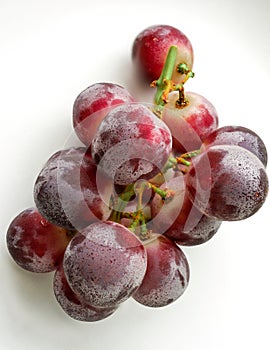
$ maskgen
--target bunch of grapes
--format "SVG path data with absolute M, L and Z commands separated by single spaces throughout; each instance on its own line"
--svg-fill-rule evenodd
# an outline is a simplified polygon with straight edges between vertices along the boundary
M 264 203 L 268 190 L 268 180 L 266 172 L 267 152 L 264 143 L 256 133 L 242 126 L 229 126 L 219 127 L 216 109 L 206 98 L 193 92 L 186 92 L 184 87 L 189 78 L 193 78 L 193 48 L 188 38 L 178 29 L 165 25 L 156 25 L 143 30 L 135 39 L 132 51 L 132 59 L 140 79 L 157 89 L 153 103 L 141 103 L 123 87 L 113 83 L 95 83 L 80 93 L 75 100 L 73 108 L 73 123 L 75 132 L 82 143 L 80 147 L 71 147 L 58 151 L 49 158 L 38 175 L 34 187 L 35 207 L 24 210 L 11 223 L 7 232 L 7 247 L 14 261 L 24 269 L 37 273 L 54 272 L 53 288 L 56 299 L 63 310 L 74 319 L 91 322 L 103 319 L 113 314 L 124 301 L 132 297 L 140 304 L 150 307 L 163 307 L 177 300 L 185 291 L 189 282 L 189 264 L 181 246 L 192 246 L 205 243 L 215 235 L 223 221 L 243 220 L 256 213 Z

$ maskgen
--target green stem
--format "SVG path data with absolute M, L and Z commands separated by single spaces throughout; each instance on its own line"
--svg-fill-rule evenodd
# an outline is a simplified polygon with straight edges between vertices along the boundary
M 141 222 L 141 238 L 144 239 L 146 238 L 148 230 L 146 224 L 145 218 L 143 215 Z
M 110 218 L 110 220 L 117 222 L 120 222 L 121 218 L 121 215 L 126 207 L 128 203 L 132 197 L 135 193 L 133 184 L 129 184 L 125 189 L 119 196 L 116 201 L 117 202 L 114 202 L 114 198 L 111 199 L 113 209 Z
M 172 157 L 169 157 L 169 158 L 162 171 L 165 173 L 168 171 L 166 170 L 168 170 L 175 167 L 178 163 L 176 158 Z
M 176 70 L 177 68 L 177 72 L 181 74 L 185 74 L 186 76 L 185 80 L 183 81 L 183 85 L 189 78 L 193 78 L 195 74 L 191 70 L 186 63 L 180 63 L 179 65 L 178 63 Z
M 139 222 L 144 222 L 145 225 L 145 219 L 142 210 L 142 198 L 143 194 L 146 184 L 146 182 L 144 182 L 140 184 L 138 188 L 135 189 L 135 193 L 136 191 L 138 196 L 137 201 L 137 205 L 136 212 L 134 216 L 134 220 L 130 226 L 129 228 L 133 231 L 135 231 L 136 227 L 141 223 Z
M 189 159 L 190 159 L 200 154 L 202 150 L 198 149 L 196 150 L 185 153 L 178 157 L 169 157 L 169 158 L 167 162 L 162 171 L 164 174 L 168 169 L 172 168 L 176 169 L 178 164 L 182 164 L 188 167 L 191 165 L 191 161 L 186 160 Z
M 133 221 L 129 227 L 130 230 L 134 233 L 139 236 L 140 239 L 145 240 L 148 236 L 148 229 L 146 223 L 146 222 L 143 211 L 140 209 L 136 211 L 135 215 L 132 216 L 134 217 Z M 136 227 L 137 229 L 139 225 L 139 232 L 136 232 Z
M 156 193 L 164 200 L 166 199 L 168 195 L 168 191 L 160 189 L 161 188 L 157 187 L 154 185 L 150 183 L 149 182 L 149 187 L 153 189 L 152 190 Z
M 201 150 L 199 149 L 197 150 L 196 150 L 189 152 L 186 153 L 181 155 L 181 158 L 187 159 L 185 158 L 191 158 L 196 156 L 200 154 L 201 152 Z
M 176 158 L 175 159 L 176 162 L 180 164 L 182 164 L 186 166 L 190 166 L 191 164 L 191 162 L 186 160 L 186 159 L 190 159 L 200 154 L 201 152 L 201 150 L 199 149 L 197 150 L 191 151 L 183 154 L 180 156 Z
M 172 77 L 175 66 L 175 64 L 177 53 L 177 46 L 171 46 L 169 49 L 163 69 L 160 76 L 158 80 L 155 81 L 150 85 L 158 88 L 157 89 L 154 99 L 154 102 L 156 106 L 163 107 L 166 103 L 166 98 L 169 92 L 172 91 L 173 87 Z
M 182 164 L 189 167 L 191 164 L 192 163 L 188 161 L 181 157 L 178 158 L 178 163 L 181 164 Z

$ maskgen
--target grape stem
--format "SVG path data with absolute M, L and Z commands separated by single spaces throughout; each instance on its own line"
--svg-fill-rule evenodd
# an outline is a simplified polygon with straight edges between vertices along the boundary
M 135 195 L 134 186 L 135 185 L 131 184 L 127 186 L 126 186 L 125 190 L 118 196 L 116 201 L 114 196 L 111 197 L 111 207 L 113 208 L 112 212 L 110 216 L 110 220 L 117 222 L 120 222 L 121 218 L 121 215 L 131 198 Z
M 175 104 L 176 108 L 181 108 L 185 107 L 188 103 L 186 99 L 184 94 L 184 90 L 183 86 L 189 78 L 193 78 L 195 74 L 191 70 L 186 63 L 179 63 L 176 67 L 176 71 L 181 74 L 185 75 L 185 77 L 181 84 L 175 84 L 172 79 L 176 63 L 177 54 L 178 48 L 174 45 L 169 48 L 166 58 L 160 77 L 156 80 L 155 80 L 149 85 L 152 87 L 156 87 L 157 89 L 154 99 L 155 109 L 156 114 L 161 118 L 161 111 L 168 101 L 168 94 L 173 91 L 179 91 L 179 97 Z
M 149 188 L 150 188 L 164 200 L 168 200 L 166 199 L 173 197 L 174 193 L 172 190 L 163 190 L 150 183 L 149 184 Z
M 181 158 L 187 159 L 185 158 L 192 158 L 200 154 L 201 153 L 201 149 L 197 149 L 198 150 L 191 151 L 183 154 L 182 153 Z
M 189 103 L 189 102 L 186 98 L 184 93 L 184 89 L 183 84 L 178 84 L 175 90 L 177 90 L 179 94 L 179 96 L 175 103 L 175 107 L 178 109 L 180 109 L 186 107 Z
M 170 170 L 168 169 L 173 168 L 176 170 L 181 170 L 177 167 L 181 164 L 187 167 L 189 167 L 192 163 L 193 162 L 186 160 L 189 159 L 190 159 L 200 154 L 201 152 L 201 150 L 199 149 L 197 150 L 196 150 L 185 153 L 178 157 L 171 157 L 169 158 L 167 163 L 164 168 L 165 171 Z M 181 171 L 183 172 L 182 169 Z
M 187 161 L 186 159 L 190 159 L 196 156 L 201 153 L 201 150 L 199 149 L 197 150 L 196 150 L 182 154 L 180 157 L 176 157 L 175 160 L 178 164 L 182 164 L 188 167 L 193 163 L 191 161 Z
M 170 92 L 174 90 L 174 88 L 175 84 L 171 81 L 175 65 L 175 63 L 177 55 L 177 50 L 178 50 L 177 46 L 171 46 L 169 49 L 163 69 L 159 78 L 151 83 L 150 87 L 156 87 L 157 89 L 154 99 L 154 101 L 155 105 L 162 108 L 167 102 L 167 97 Z
M 184 84 L 189 78 L 193 78 L 195 76 L 194 72 L 191 71 L 191 70 L 186 63 L 179 63 L 176 68 L 178 73 L 183 74 L 187 75 L 186 76 L 183 82 L 181 83 Z
M 135 231 L 139 224 L 140 224 L 140 238 L 143 240 L 147 238 L 147 234 L 148 230 L 147 229 L 145 217 L 143 211 L 143 206 L 142 201 L 143 193 L 148 184 L 147 182 L 143 182 L 139 187 L 135 189 L 135 193 L 136 191 L 137 193 L 138 198 L 136 211 L 133 216 L 134 218 L 132 223 L 129 228 L 131 231 L 135 233 Z
M 125 213 L 122 215 L 134 219 L 129 227 L 131 231 L 138 235 L 141 240 L 149 239 L 150 232 L 147 227 L 146 220 L 143 210 L 143 193 L 145 189 L 151 189 L 160 196 L 161 196 L 162 200 L 166 201 L 172 199 L 174 195 L 174 191 L 170 190 L 163 190 L 147 181 L 143 181 L 139 187 L 134 189 L 137 195 L 137 205 L 135 213 Z M 139 233 L 137 231 L 139 227 Z

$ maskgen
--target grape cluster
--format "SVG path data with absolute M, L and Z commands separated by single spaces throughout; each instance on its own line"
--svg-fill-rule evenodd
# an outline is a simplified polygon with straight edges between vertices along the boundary
M 23 210 L 11 223 L 7 232 L 7 246 L 11 256 L 19 266 L 26 270 L 39 273 L 54 272 L 53 289 L 57 302 L 68 315 L 77 320 L 91 322 L 101 320 L 113 314 L 128 297 L 147 307 L 163 307 L 177 300 L 185 291 L 189 282 L 189 264 L 181 246 L 192 246 L 205 243 L 215 235 L 223 221 L 243 220 L 256 213 L 264 203 L 268 192 L 268 178 L 266 173 L 267 151 L 262 139 L 251 130 L 242 126 L 218 126 L 218 117 L 215 107 L 205 97 L 193 92 L 185 92 L 184 87 L 189 78 L 193 78 L 193 48 L 188 38 L 179 30 L 167 25 L 157 25 L 144 29 L 135 39 L 132 50 L 132 58 L 136 71 L 142 82 L 146 82 L 157 90 L 152 104 L 138 101 L 123 87 L 117 84 L 104 82 L 91 85 L 78 95 L 73 106 L 73 127 L 82 145 L 59 150 L 48 159 L 38 175 L 34 187 L 34 199 L 36 207 Z

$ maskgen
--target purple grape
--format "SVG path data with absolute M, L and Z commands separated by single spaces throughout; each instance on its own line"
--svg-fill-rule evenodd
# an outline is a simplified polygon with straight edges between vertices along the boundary
M 133 298 L 140 303 L 146 306 L 153 307 L 160 307 L 165 306 L 173 302 L 179 298 L 187 288 L 189 280 L 189 266 L 186 257 L 180 248 L 173 242 L 167 238 L 159 234 L 157 237 L 145 243 L 145 248 L 147 252 L 147 269 L 143 280 L 140 286 L 133 295 Z
M 98 321 L 106 318 L 113 314 L 116 311 L 117 307 L 105 308 L 97 308 L 92 306 L 81 299 L 72 291 L 67 281 L 62 264 L 61 263 L 54 275 L 53 288 L 56 299 L 59 304 L 65 313 L 71 317 L 75 319 L 80 321 L 91 322 Z
M 118 185 L 127 185 L 135 182 L 139 179 L 149 179 L 159 173 L 167 161 L 171 150 L 172 141 L 170 132 L 167 126 L 146 107 L 142 104 L 129 104 L 121 105 L 113 109 L 102 121 L 92 142 L 92 156 L 94 160 L 109 177 Z
M 187 246 L 193 246 L 202 244 L 208 242 L 218 231 L 221 225 L 222 221 L 214 219 L 203 214 L 198 222 L 191 230 L 187 226 L 186 229 L 187 230 L 179 231 L 173 227 L 166 231 L 165 235 L 175 241 L 176 244 Z
M 187 188 L 189 192 L 190 198 L 197 208 L 203 212 L 208 216 L 218 220 L 232 221 L 245 219 L 256 213 L 262 206 L 267 196 L 268 190 L 268 178 L 263 164 L 252 152 L 238 146 L 225 145 L 221 146 L 213 146 L 208 148 L 198 156 L 193 159 L 193 164 L 187 175 Z
M 234 145 L 242 147 L 248 150 L 256 155 L 266 167 L 267 163 L 267 159 L 268 159 L 266 147 L 264 143 L 260 137 L 253 131 L 247 128 L 240 126 L 225 126 L 217 129 L 208 136 L 203 142 L 201 149 L 204 150 L 209 147 L 213 146 L 222 145 Z
M 176 176 L 160 187 L 161 189 L 173 191 L 173 196 L 165 201 L 157 194 L 154 197 L 151 204 L 152 220 L 155 228 L 159 230 L 159 233 L 163 233 L 167 237 L 174 241 L 178 244 L 183 245 L 190 246 L 202 244 L 211 239 L 218 230 L 221 224 L 221 221 L 208 217 L 195 207 L 189 198 L 186 188 L 185 180 L 183 176 Z
M 109 222 L 103 222 L 95 223 L 87 227 L 79 233 L 72 239 L 65 252 L 63 265 L 67 279 L 72 290 L 81 298 L 95 307 L 113 307 L 117 304 L 121 303 L 131 296 L 141 283 L 146 270 L 146 252 L 140 240 L 130 231 L 119 223 Z
M 96 179 L 97 169 L 95 164 L 87 157 L 85 148 L 80 147 L 78 148 L 71 148 L 57 152 L 46 162 L 37 179 L 34 188 L 34 197 L 36 205 L 41 214 L 54 224 L 70 229 L 79 229 L 87 226 L 91 223 L 100 220 L 104 220 L 108 218 L 110 214 L 109 201 L 111 195 L 112 187 L 111 181 L 108 180 L 100 174 L 98 180 L 101 185 L 97 187 Z M 99 192 L 102 188 L 102 194 Z
M 55 270 L 61 261 L 63 257 L 66 248 L 71 238 L 71 234 L 66 229 L 55 226 L 40 215 L 36 208 L 30 208 L 23 211 L 18 215 L 14 219 L 9 226 L 6 237 L 8 250 L 13 259 L 19 266 L 28 271 L 41 273 L 48 272 Z

